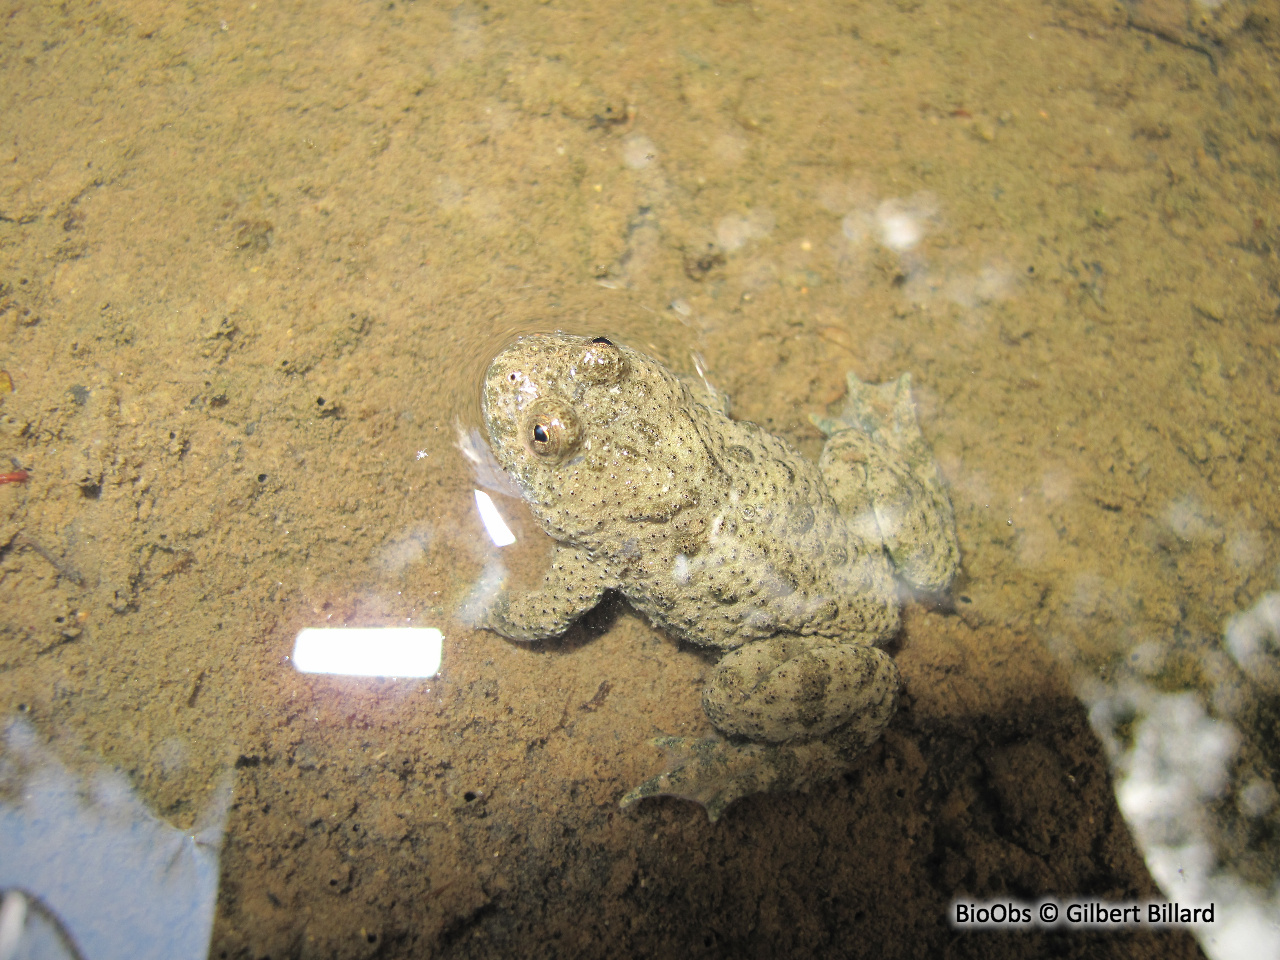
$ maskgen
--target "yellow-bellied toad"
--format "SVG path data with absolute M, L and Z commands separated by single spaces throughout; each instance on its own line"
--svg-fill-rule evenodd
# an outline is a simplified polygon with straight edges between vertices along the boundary
M 613 588 L 657 625 L 695 644 L 724 651 L 703 691 L 704 710 L 721 736 L 658 740 L 677 757 L 671 770 L 646 781 L 623 797 L 623 805 L 653 794 L 675 795 L 700 801 L 713 821 L 734 800 L 746 794 L 799 787 L 834 776 L 879 735 L 897 707 L 898 670 L 880 645 L 899 625 L 895 576 L 923 591 L 947 587 L 959 561 L 951 506 L 916 420 L 908 377 L 874 388 L 849 375 L 849 400 L 840 418 L 814 420 L 829 437 L 818 465 L 754 424 L 730 419 L 713 392 L 677 377 L 653 359 L 607 340 L 555 334 L 523 337 L 497 355 L 484 377 L 483 417 L 495 455 L 555 544 L 543 586 L 529 593 L 500 592 L 482 623 L 510 639 L 531 640 L 557 635 Z

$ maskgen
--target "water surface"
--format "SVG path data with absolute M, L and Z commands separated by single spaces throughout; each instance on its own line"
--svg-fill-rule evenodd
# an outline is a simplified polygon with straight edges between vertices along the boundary
M 30 476 L 0 487 L 0 713 L 7 728 L 0 797 L 16 811 L 38 770 L 129 786 L 131 819 L 222 841 L 212 957 L 1022 955 L 1062 948 L 1111 955 L 1275 956 L 1277 853 L 1277 372 L 1280 361 L 1276 83 L 1280 12 L 1273 3 L 1128 2 L 575 4 L 545 3 L 6 4 L 0 49 L 0 362 L 14 388 L 0 399 L 0 456 Z M 496 554 L 475 510 L 476 478 L 458 440 L 479 427 L 478 382 L 488 358 L 519 332 L 555 329 L 616 338 L 730 393 L 736 416 L 757 421 L 816 458 L 822 437 L 808 419 L 841 401 L 846 370 L 872 382 L 912 373 L 922 422 L 952 489 L 964 562 L 951 605 L 909 605 L 894 652 L 907 684 L 904 707 L 860 770 L 806 794 L 749 798 L 712 826 L 696 806 L 669 798 L 618 811 L 619 796 L 663 762 L 650 736 L 707 731 L 697 694 L 708 663 L 618 605 L 556 642 L 525 648 L 467 626 L 458 614 Z M 1212 929 L 1149 931 L 957 935 L 946 922 L 952 900 L 1042 897 L 1216 899 L 1223 911 Z M 288 660 L 299 629 L 334 624 L 439 627 L 446 635 L 439 677 L 398 681 L 299 675 Z M 509 498 L 510 568 L 533 570 L 546 544 Z

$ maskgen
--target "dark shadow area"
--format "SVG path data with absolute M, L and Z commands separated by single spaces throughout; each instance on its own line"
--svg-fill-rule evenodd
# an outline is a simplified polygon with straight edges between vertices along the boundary
M 373 922 L 359 938 L 331 930 L 334 957 L 601 957 L 605 956 L 774 957 L 1197 957 L 1200 949 L 1186 930 L 1144 929 L 1127 932 L 959 932 L 947 922 L 953 901 L 1087 897 L 1116 901 L 1159 898 L 1118 812 L 1105 761 L 1080 705 L 1070 697 L 1048 695 L 1001 716 L 922 720 L 909 693 L 883 741 L 870 750 L 860 770 L 806 794 L 756 796 L 740 802 L 715 826 L 694 805 L 664 797 L 623 813 L 612 803 L 591 804 L 579 770 L 527 768 L 527 776 L 540 784 L 537 806 L 512 791 L 461 794 L 448 823 L 404 822 L 401 837 L 376 837 L 361 822 L 361 802 L 334 801 L 331 778 L 287 786 L 264 765 L 243 767 L 238 793 L 274 815 L 263 819 L 237 804 L 228 833 L 212 957 L 311 956 L 301 939 L 357 914 Z M 306 907 L 315 900 L 302 878 L 325 874 L 318 859 L 336 876 L 331 922 Z M 320 815 L 300 829 L 280 831 L 292 811 L 338 808 L 340 824 Z M 433 856 L 431 829 L 456 837 L 458 861 Z M 283 909 L 262 917 L 260 889 Z M 428 790 L 435 779 L 418 767 L 413 775 Z

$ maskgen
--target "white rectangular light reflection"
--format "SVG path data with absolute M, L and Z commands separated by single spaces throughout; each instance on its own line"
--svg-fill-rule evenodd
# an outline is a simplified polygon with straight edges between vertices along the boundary
M 305 628 L 297 635 L 292 659 L 299 672 L 403 678 L 435 676 L 439 672 L 443 636 L 440 630 L 433 628 L 400 628 L 363 627 L 359 628 Z
M 495 545 L 501 547 L 509 545 L 515 542 L 516 538 L 503 519 L 492 499 L 487 493 L 479 490 L 474 490 L 475 498 L 482 522 Z

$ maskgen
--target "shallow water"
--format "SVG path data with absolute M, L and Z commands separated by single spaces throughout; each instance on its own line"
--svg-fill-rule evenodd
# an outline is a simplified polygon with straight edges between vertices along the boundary
M 93 819 L 113 803 L 135 832 L 168 826 L 194 859 L 222 839 L 211 957 L 954 955 L 1280 955 L 1276 720 L 1280 631 L 1276 422 L 1280 329 L 1277 79 L 1280 7 L 1273 3 L 1098 2 L 565 4 L 6 4 L 0 54 L 0 363 L 13 385 L 0 399 L 0 456 L 30 476 L 0 486 L 0 797 L 8 847 L 42 834 L 20 815 L 33 784 L 80 778 Z M 749 797 L 712 825 L 694 804 L 667 798 L 618 811 L 620 796 L 663 763 L 649 737 L 709 730 L 698 696 L 708 662 L 616 603 L 556 642 L 524 647 L 466 625 L 458 614 L 497 555 L 482 527 L 460 438 L 479 429 L 479 379 L 489 358 L 518 333 L 553 329 L 616 338 L 728 392 L 735 416 L 760 423 L 816 459 L 823 439 L 808 417 L 839 406 L 848 369 L 873 383 L 911 372 L 922 425 L 952 490 L 964 567 L 949 604 L 909 604 L 893 652 L 905 678 L 904 707 L 859 770 L 804 794 Z M 1215 900 L 1216 923 L 1198 928 L 956 933 L 947 923 L 952 900 Z M 401 680 L 302 676 L 288 660 L 299 629 L 333 624 L 440 627 L 445 640 L 438 678 Z M 526 512 L 497 495 L 518 540 L 502 557 L 530 578 L 546 548 Z M 3 877 L 56 906 L 56 878 Z M 140 895 L 123 865 L 102 896 Z

